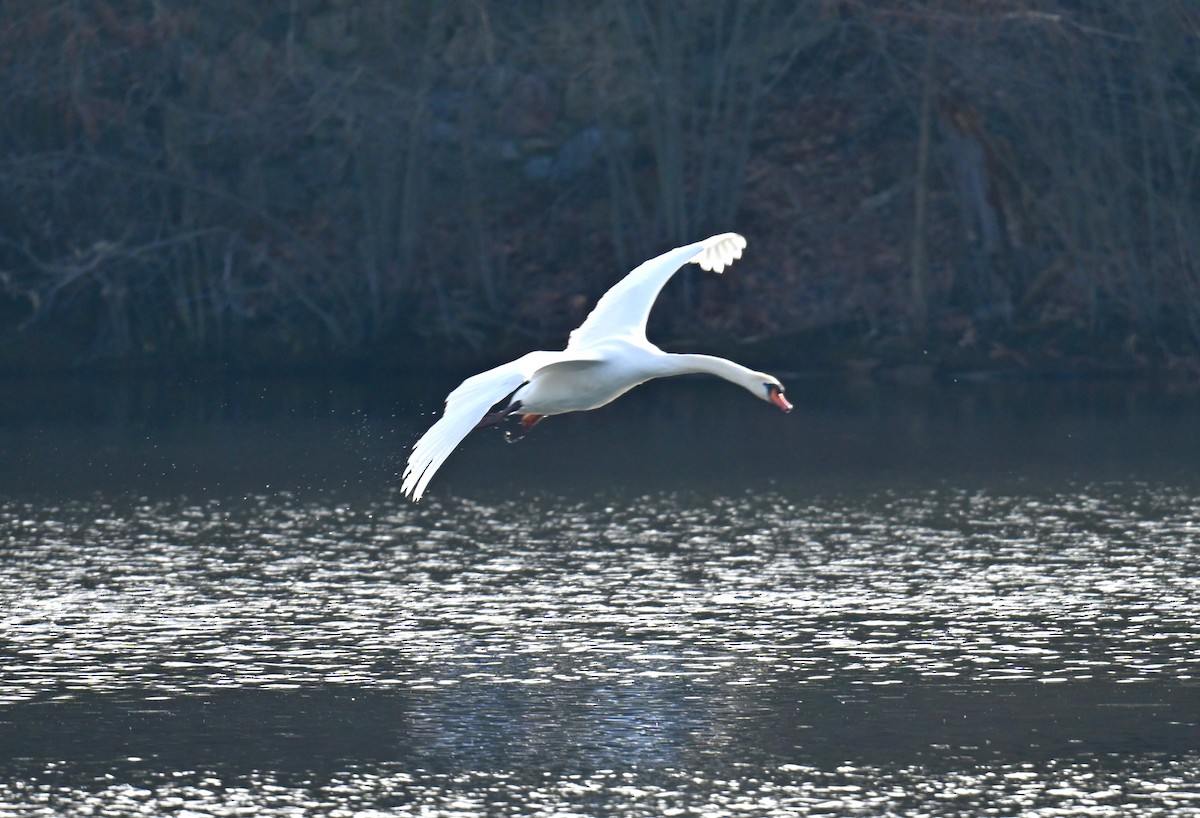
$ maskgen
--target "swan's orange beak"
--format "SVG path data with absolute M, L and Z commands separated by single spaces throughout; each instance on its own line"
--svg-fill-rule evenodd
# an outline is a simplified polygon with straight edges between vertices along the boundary
M 792 411 L 793 405 L 787 400 L 782 391 L 778 388 L 771 388 L 769 394 L 769 400 L 783 411 L 788 412 Z

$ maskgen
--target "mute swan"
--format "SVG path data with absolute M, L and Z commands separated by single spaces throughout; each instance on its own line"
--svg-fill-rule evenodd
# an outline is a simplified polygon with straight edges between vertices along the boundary
M 739 234 L 725 233 L 669 251 L 638 266 L 602 297 L 581 325 L 572 332 L 563 351 L 535 351 L 467 379 L 448 395 L 443 416 L 415 443 L 403 475 L 402 492 L 418 502 L 434 474 L 471 430 L 519 414 L 526 428 L 546 416 L 599 408 L 650 379 L 692 373 L 710 373 L 742 387 L 786 412 L 793 408 L 784 396 L 784 388 L 776 378 L 716 356 L 666 353 L 648 341 L 644 332 L 649 313 L 662 287 L 686 262 L 696 263 L 704 270 L 719 273 L 741 256 L 747 241 Z M 511 394 L 507 407 L 487 415 L 489 409 Z

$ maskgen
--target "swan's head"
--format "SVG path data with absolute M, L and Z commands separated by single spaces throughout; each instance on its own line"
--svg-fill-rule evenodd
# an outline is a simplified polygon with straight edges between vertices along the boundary
M 779 408 L 785 412 L 790 412 L 793 408 L 792 404 L 788 401 L 784 395 L 785 390 L 782 384 L 778 380 L 771 376 L 764 375 L 761 387 L 761 397 Z

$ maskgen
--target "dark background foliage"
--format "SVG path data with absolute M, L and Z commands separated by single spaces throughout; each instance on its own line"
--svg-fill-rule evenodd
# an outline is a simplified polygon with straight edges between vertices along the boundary
M 740 343 L 782 363 L 872 367 L 883 361 L 1036 368 L 1166 369 L 1194 374 L 1200 334 L 1200 253 L 1197 218 L 1200 147 L 1200 10 L 1184 0 L 856 2 L 852 0 L 588 0 L 266 0 L 260 2 L 153 0 L 8 0 L 0 26 L 0 360 L 10 370 L 116 361 L 136 365 L 207 361 L 260 365 L 366 362 L 407 367 L 491 358 L 560 342 L 599 294 L 635 263 L 672 246 L 731 229 L 751 239 L 747 257 L 725 277 L 684 274 L 671 283 L 653 320 L 656 337 L 719 346 Z

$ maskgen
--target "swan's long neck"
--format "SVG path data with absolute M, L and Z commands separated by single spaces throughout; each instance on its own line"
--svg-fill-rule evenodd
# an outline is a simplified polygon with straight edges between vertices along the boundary
M 664 368 L 671 370 L 663 374 L 675 375 L 700 373 L 713 375 L 738 385 L 760 397 L 766 377 L 760 373 L 723 358 L 708 355 L 675 353 L 666 355 L 667 366 Z

